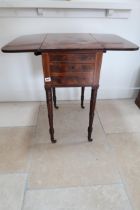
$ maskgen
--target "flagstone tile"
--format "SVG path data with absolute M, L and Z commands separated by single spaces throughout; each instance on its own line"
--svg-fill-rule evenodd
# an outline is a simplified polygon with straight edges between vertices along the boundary
M 101 122 L 106 133 L 110 134 L 111 133 L 133 132 L 140 132 L 140 113 L 139 108 L 135 105 L 134 100 L 130 99 L 131 100 L 102 100 L 97 102 L 97 109 Z

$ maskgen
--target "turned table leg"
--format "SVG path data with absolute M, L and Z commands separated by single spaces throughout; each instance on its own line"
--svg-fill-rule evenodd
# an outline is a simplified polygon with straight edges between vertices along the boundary
M 94 114 L 96 102 L 97 93 L 98 87 L 92 87 L 91 92 L 90 106 L 89 119 L 88 135 L 88 141 L 92 141 L 91 135 L 92 133 L 93 127 L 92 129 Z
M 137 97 L 135 101 L 136 105 L 140 108 L 140 89 Z
M 54 135 L 53 120 L 53 112 L 52 97 L 52 89 L 50 88 L 45 88 L 46 92 L 47 105 L 48 109 L 48 116 L 50 129 L 49 129 L 51 140 L 52 143 L 56 143 L 56 140 L 54 139 Z
M 85 87 L 82 87 L 81 90 L 81 108 L 85 109 L 83 108 L 85 108 L 84 105 L 84 95 Z
M 54 87 L 53 89 L 53 100 L 54 106 L 57 110 L 59 108 L 56 103 L 56 91 Z

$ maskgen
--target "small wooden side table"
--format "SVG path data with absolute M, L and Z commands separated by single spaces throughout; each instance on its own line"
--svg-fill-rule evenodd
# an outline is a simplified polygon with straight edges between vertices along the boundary
M 91 135 L 92 133 L 92 128 L 97 92 L 99 85 L 100 71 L 102 62 L 102 58 L 104 53 L 109 50 L 118 51 L 139 50 L 138 46 L 118 36 L 109 34 L 39 34 L 35 35 L 29 35 L 20 37 L 11 42 L 2 48 L 2 52 L 11 53 L 32 52 L 36 55 L 41 55 L 42 59 L 44 78 L 44 84 L 46 92 L 47 103 L 48 109 L 48 116 L 50 128 L 49 130 L 52 143 L 55 143 L 53 121 L 53 113 L 52 98 L 54 99 L 54 104 L 57 109 L 56 103 L 55 88 L 66 87 L 82 87 L 81 101 L 81 105 L 83 108 L 84 87 L 88 86 L 91 87 L 91 93 L 90 108 L 89 117 L 88 136 L 88 140 L 92 141 Z M 52 92 L 54 93 L 52 97 Z

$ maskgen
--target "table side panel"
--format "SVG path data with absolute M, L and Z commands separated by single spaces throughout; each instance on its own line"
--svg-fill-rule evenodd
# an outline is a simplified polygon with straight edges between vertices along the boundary
M 99 84 L 100 74 L 102 62 L 103 55 L 103 51 L 98 51 L 96 54 L 95 69 L 93 81 L 94 86 L 98 86 Z

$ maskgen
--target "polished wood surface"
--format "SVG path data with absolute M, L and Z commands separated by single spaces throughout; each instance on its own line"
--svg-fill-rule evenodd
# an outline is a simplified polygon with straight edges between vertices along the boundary
M 82 87 L 81 90 L 81 108 L 85 109 L 83 108 L 85 108 L 84 105 L 84 97 L 85 87 Z
M 42 53 L 43 70 L 44 72 L 45 86 L 54 87 L 73 87 L 90 86 L 94 86 L 98 85 L 99 81 L 99 77 L 103 51 L 94 51 L 93 55 L 92 52 L 88 55 L 87 53 L 84 60 L 82 56 L 86 54 L 72 53 L 68 51 L 67 52 L 59 55 L 58 53 L 53 53 L 53 60 L 55 61 L 52 61 L 52 54 L 48 53 Z M 72 60 L 74 60 L 74 63 L 71 59 L 72 57 L 76 57 Z
M 36 54 L 51 51 L 58 50 L 58 52 L 65 50 L 99 50 L 99 49 L 104 51 L 109 50 L 118 50 L 122 51 L 127 50 L 138 50 L 138 46 L 116 35 L 108 34 L 38 34 L 36 35 L 28 35 L 22 36 L 16 39 L 9 43 L 5 46 L 2 49 L 3 52 L 33 52 Z
M 46 94 L 47 103 L 48 111 L 49 127 L 50 136 L 52 143 L 55 143 L 53 121 L 53 101 L 54 103 L 54 107 L 58 108 L 56 101 L 56 87 L 81 87 L 81 107 L 84 108 L 84 91 L 86 86 L 90 86 L 91 88 L 90 110 L 89 115 L 88 138 L 88 141 L 92 141 L 91 134 L 92 134 L 94 114 L 96 102 L 97 92 L 99 85 L 100 72 L 101 68 L 103 53 L 109 50 L 116 50 L 124 51 L 133 50 L 139 50 L 138 46 L 118 36 L 109 34 L 39 34 L 35 35 L 29 35 L 20 37 L 9 43 L 1 49 L 4 52 L 10 53 L 23 52 L 32 52 L 36 55 L 42 55 L 42 60 L 44 79 L 44 83 Z
M 92 125 L 93 127 L 93 122 L 95 109 L 97 94 L 98 86 L 94 87 L 92 87 L 91 92 L 90 106 L 89 119 L 88 134 L 88 141 L 92 141 L 91 135 L 92 133 L 93 128 Z
M 54 86 L 53 91 L 53 98 L 54 106 L 57 110 L 59 107 L 57 105 L 56 100 L 57 102 L 56 95 L 56 90 Z
M 46 36 L 46 34 L 39 34 L 35 35 L 28 35 L 19 37 L 12 41 L 2 48 L 3 53 L 4 52 L 8 52 L 12 53 L 13 52 L 35 52 L 39 49 L 40 49 L 42 43 Z
M 49 124 L 50 128 L 49 129 L 51 140 L 52 143 L 56 143 L 56 141 L 54 137 L 54 133 L 53 120 L 53 112 L 52 97 L 52 89 L 50 88 L 45 88 L 46 92 L 47 105 L 48 109 L 48 116 Z
M 58 62 L 73 63 L 95 63 L 96 56 L 96 52 L 91 52 L 91 54 L 87 53 L 74 53 L 68 52 L 70 53 L 49 53 L 49 60 L 50 64 L 52 62 Z

